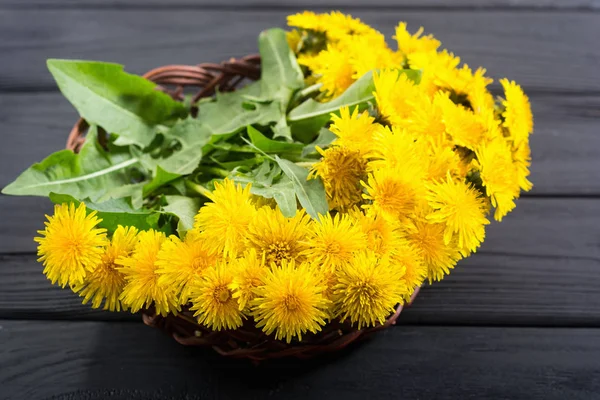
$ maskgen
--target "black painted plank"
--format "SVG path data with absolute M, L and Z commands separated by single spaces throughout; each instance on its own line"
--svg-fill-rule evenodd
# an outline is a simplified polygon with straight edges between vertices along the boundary
M 174 0 L 167 3 L 159 0 L 18 0 L 1 0 L 0 7 L 25 7 L 34 6 L 52 8 L 73 8 L 77 9 L 96 8 L 191 8 L 224 8 L 233 7 L 237 9 L 244 8 L 294 8 L 303 7 L 309 9 L 332 9 L 342 7 L 346 9 L 366 8 L 423 9 L 446 9 L 450 10 L 467 8 L 478 9 L 525 9 L 594 10 L 600 8 L 600 3 L 595 0 L 455 0 L 451 2 L 440 0 L 375 0 L 365 3 L 356 0 L 352 1 L 344 0 L 328 0 L 324 1 L 316 0 Z
M 36 245 L 33 241 L 36 231 L 44 228 L 45 214 L 52 214 L 52 205 L 49 199 L 41 197 L 22 197 L 8 196 L 0 194 L 0 219 L 2 226 L 0 230 L 0 254 L 7 254 L 29 252 L 35 251 Z
M 53 152 L 64 149 L 69 132 L 78 118 L 78 113 L 58 91 L 57 93 L 36 93 L 0 94 L 0 120 L 2 124 L 2 132 L 3 143 L 0 149 L 0 187 L 4 187 L 13 180 L 32 163 L 38 162 Z
M 141 317 L 130 313 L 112 313 L 93 309 L 88 305 L 83 305 L 80 298 L 69 290 L 54 286 L 45 277 L 42 272 L 43 266 L 37 262 L 37 255 L 0 255 L 0 318 L 37 319 L 90 320 L 118 320 L 141 321 Z
M 54 90 L 55 86 L 45 68 L 45 59 L 52 57 L 94 59 L 124 63 L 131 72 L 142 73 L 151 68 L 169 63 L 194 63 L 221 60 L 256 52 L 256 38 L 261 29 L 285 25 L 285 16 L 292 11 L 249 7 L 241 11 L 204 9 L 200 7 L 189 9 L 54 10 L 48 9 L 6 9 L 0 13 L 0 50 L 3 55 L 3 67 L 0 73 L 0 91 Z M 595 39 L 600 36 L 600 14 L 591 12 L 454 11 L 369 10 L 362 9 L 352 13 L 391 36 L 398 20 L 405 20 L 414 28 L 422 25 L 439 37 L 447 47 L 463 57 L 469 65 L 487 67 L 491 76 L 497 78 L 507 76 L 518 81 L 529 91 L 572 93 L 600 91 L 600 80 L 596 78 L 600 50 Z
M 600 135 L 598 135 L 598 119 L 600 115 L 600 96 L 552 96 L 545 94 L 532 94 L 531 99 L 536 124 L 535 133 L 531 138 L 533 162 L 531 179 L 534 183 L 533 195 L 600 195 Z M 59 93 L 0 93 L 0 119 L 3 125 L 3 144 L 0 150 L 0 187 L 7 185 L 32 163 L 40 161 L 49 154 L 64 147 L 67 135 L 77 118 L 77 113 Z
M 381 333 L 367 341 L 336 355 L 309 361 L 281 360 L 256 366 L 247 362 L 223 359 L 210 351 L 183 347 L 161 333 L 140 324 L 0 321 L 0 383 L 2 398 L 34 400 L 51 397 L 57 399 L 276 399 L 337 398 L 345 399 L 434 398 L 455 399 L 478 398 L 533 399 L 593 399 L 600 389 L 600 331 L 596 329 L 470 328 L 450 327 L 396 327 Z
M 423 290 L 412 307 L 401 316 L 400 323 L 471 325 L 570 326 L 600 326 L 600 298 L 597 294 L 600 286 L 600 202 L 594 199 L 523 199 L 514 213 L 508 216 L 502 224 L 495 224 L 490 227 L 487 240 L 477 254 L 461 262 L 454 272 L 443 281 Z M 94 311 L 81 304 L 79 298 L 67 290 L 52 287 L 41 273 L 42 267 L 35 260 L 35 255 L 14 255 L 0 257 L 0 318 L 33 319 L 138 319 L 130 314 L 110 314 Z M 7 239 L 0 238 L 0 243 Z

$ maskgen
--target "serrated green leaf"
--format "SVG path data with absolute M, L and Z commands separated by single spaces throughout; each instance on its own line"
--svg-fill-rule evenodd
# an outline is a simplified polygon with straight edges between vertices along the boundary
M 179 121 L 174 126 L 162 133 L 163 139 L 158 148 L 151 147 L 143 150 L 131 149 L 134 154 L 138 156 L 147 169 L 153 171 L 153 178 L 144 188 L 144 196 L 180 177 L 191 173 L 198 167 L 203 155 L 203 148 L 211 139 L 211 132 L 198 120 L 190 117 Z
M 56 81 L 61 91 L 88 123 L 100 126 L 107 131 L 119 135 L 115 143 L 119 145 L 135 144 L 145 147 L 153 140 L 156 125 L 167 123 L 186 116 L 187 111 L 184 105 L 174 100 L 168 95 L 157 90 L 155 84 L 141 77 L 124 72 L 122 65 L 101 62 L 49 59 L 47 63 L 48 68 Z
M 212 133 L 208 127 L 200 121 L 191 117 L 186 119 L 178 121 L 175 125 L 164 134 L 165 142 L 168 146 L 178 145 L 178 149 L 173 151 L 170 155 L 159 163 L 160 167 L 173 174 L 185 175 L 191 173 L 198 165 L 202 157 L 202 149 L 211 139 Z
M 288 124 L 286 116 L 283 109 L 282 114 L 280 119 L 277 122 L 271 129 L 273 133 L 273 137 L 276 138 L 281 137 L 291 141 L 293 140 L 292 135 L 291 129 Z
M 289 217 L 293 217 L 297 210 L 296 196 L 294 186 L 292 182 L 287 176 L 283 174 L 281 169 L 275 162 L 273 166 L 269 160 L 265 160 L 262 164 L 250 172 L 245 174 L 235 174 L 231 177 L 236 181 L 244 184 L 251 183 L 252 185 L 250 190 L 252 194 L 269 199 L 271 198 L 275 200 L 284 216 Z
M 276 161 L 283 172 L 293 183 L 294 189 L 297 197 L 301 205 L 312 218 L 318 219 L 319 215 L 323 215 L 328 212 L 329 208 L 326 197 L 325 189 L 323 183 L 320 179 L 312 179 L 308 180 L 308 170 L 280 157 L 275 156 Z
M 268 187 L 272 185 L 275 179 L 281 175 L 281 169 L 277 166 L 272 166 L 269 160 L 264 160 L 262 164 L 254 169 L 248 173 L 243 174 L 239 173 L 235 175 L 231 178 L 239 182 L 246 183 L 251 183 L 255 186 Z
M 266 153 L 295 153 L 300 154 L 300 153 L 304 147 L 304 145 L 300 143 L 292 143 L 274 140 L 270 139 L 265 136 L 259 131 L 252 126 L 248 126 L 247 130 L 250 140 L 254 146 Z
M 154 175 L 151 181 L 144 185 L 143 190 L 144 197 L 148 195 L 164 185 L 168 184 L 181 176 L 180 174 L 172 173 L 165 171 L 159 164 L 156 168 Z
M 223 93 L 217 93 L 215 100 L 200 103 L 198 119 L 210 130 L 215 140 L 229 137 L 241 131 L 249 125 L 268 126 L 275 122 L 275 136 L 284 136 L 291 139 L 291 134 L 285 116 L 290 99 L 294 92 L 303 87 L 303 76 L 293 53 L 288 46 L 284 31 L 280 29 L 273 29 L 263 32 L 259 37 L 259 47 L 261 58 L 261 79 L 233 92 Z
M 129 198 L 133 207 L 137 209 L 142 208 L 143 202 L 143 188 L 147 181 L 137 183 L 124 185 L 117 187 L 112 188 L 105 193 L 104 195 L 99 197 L 95 202 L 104 202 L 113 199 L 125 198 Z
M 273 198 L 276 202 L 284 216 L 289 218 L 294 217 L 297 211 L 297 207 L 296 194 L 293 182 L 288 177 L 283 178 L 277 183 L 267 187 L 255 186 L 254 184 L 251 188 L 251 193 L 266 198 Z
M 110 191 L 132 183 L 130 171 L 139 161 L 136 157 L 125 159 L 119 152 L 119 162 L 115 163 L 112 159 L 111 154 L 103 149 L 97 142 L 97 128 L 93 125 L 89 131 L 84 145 L 78 155 L 69 150 L 63 150 L 52 154 L 41 162 L 35 164 L 22 173 L 17 179 L 2 190 L 3 194 L 18 195 L 48 196 L 51 192 L 73 195 L 77 199 L 89 198 L 95 201 L 110 194 Z
M 255 125 L 266 126 L 273 122 L 277 121 L 281 118 L 282 112 L 279 105 L 273 101 L 267 102 L 258 102 L 250 100 L 245 96 L 260 96 L 260 82 L 256 82 L 234 92 L 222 93 L 217 93 L 215 101 L 201 104 L 199 108 L 198 120 L 210 130 L 215 140 L 226 138 L 239 132 L 249 125 Z
M 273 100 L 274 104 L 279 107 L 280 117 L 276 120 L 276 124 L 273 128 L 274 138 L 283 137 L 289 140 L 292 140 L 291 130 L 287 123 L 286 114 L 289 103 L 295 92 L 296 92 L 304 87 L 304 79 L 303 74 L 298 64 L 294 53 L 289 47 L 284 29 L 274 28 L 262 32 L 259 36 L 259 49 L 261 57 L 261 98 Z
M 282 179 L 279 183 L 273 185 L 273 197 L 278 205 L 283 215 L 289 218 L 294 217 L 297 211 L 297 203 L 295 191 L 293 182 L 289 180 Z
M 285 31 L 279 28 L 274 28 L 262 32 L 259 36 L 259 49 L 261 57 L 261 94 L 264 99 L 266 97 L 280 100 L 287 106 L 292 93 L 304 86 L 304 77 L 293 52 L 289 47 L 286 37 Z
M 177 229 L 178 233 L 181 235 L 193 228 L 194 222 L 194 218 L 200 207 L 200 200 L 196 198 L 192 198 L 184 196 L 179 196 L 173 195 L 171 196 L 165 196 L 168 204 L 162 208 L 163 210 L 174 215 L 179 219 Z
M 88 211 L 96 210 L 98 217 L 103 220 L 99 223 L 99 227 L 107 229 L 109 234 L 113 233 L 119 225 L 126 226 L 134 226 L 141 230 L 154 229 L 168 232 L 170 229 L 158 226 L 158 221 L 160 216 L 159 212 L 146 209 L 134 208 L 129 198 L 120 198 L 96 203 L 86 199 L 83 201 Z M 50 193 L 49 198 L 54 204 L 71 203 L 79 205 L 80 201 L 72 196 L 63 194 Z

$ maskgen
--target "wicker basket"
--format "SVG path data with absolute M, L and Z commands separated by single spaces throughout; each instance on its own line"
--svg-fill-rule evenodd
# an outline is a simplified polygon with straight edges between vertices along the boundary
M 212 331 L 199 324 L 186 306 L 178 315 L 169 315 L 165 317 L 158 315 L 151 309 L 143 310 L 142 315 L 145 324 L 161 329 L 170 335 L 178 342 L 184 345 L 211 347 L 222 355 L 235 358 L 246 358 L 256 361 L 285 357 L 310 358 L 320 354 L 340 350 L 353 342 L 370 334 L 395 324 L 403 308 L 399 304 L 394 314 L 390 315 L 384 324 L 358 330 L 349 324 L 333 321 L 325 326 L 321 332 L 304 336 L 302 341 L 289 344 L 276 340 L 255 327 L 250 318 L 243 326 L 235 330 L 221 331 Z M 231 91 L 248 80 L 257 80 L 260 76 L 260 57 L 256 54 L 239 59 L 231 59 L 220 64 L 207 63 L 194 66 L 180 65 L 172 65 L 153 69 L 143 76 L 158 84 L 158 88 L 167 93 L 177 100 L 182 101 L 185 90 L 196 89 L 192 104 L 202 98 L 212 96 L 217 88 L 221 91 Z M 69 135 L 66 147 L 77 152 L 83 144 L 88 124 L 81 118 L 74 126 Z M 417 287 L 408 305 L 420 291 Z M 107 140 L 100 134 L 99 141 Z M 192 113 L 197 113 L 197 109 L 192 109 Z

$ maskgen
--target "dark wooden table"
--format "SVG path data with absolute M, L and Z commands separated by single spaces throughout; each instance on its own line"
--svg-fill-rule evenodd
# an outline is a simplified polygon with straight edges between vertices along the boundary
M 218 61 L 255 52 L 257 33 L 264 28 L 284 25 L 286 15 L 304 8 L 341 9 L 365 20 L 390 36 L 398 20 L 406 20 L 413 29 L 423 25 L 471 66 L 484 65 L 493 78 L 510 77 L 523 85 L 531 99 L 537 126 L 532 141 L 534 190 L 519 200 L 517 210 L 502 223 L 491 226 L 485 244 L 476 255 L 464 261 L 448 279 L 433 287 L 426 287 L 413 306 L 401 316 L 399 325 L 341 354 L 310 362 L 280 361 L 256 367 L 246 362 L 224 360 L 208 351 L 181 347 L 159 332 L 142 325 L 139 316 L 89 310 L 75 295 L 51 286 L 41 273 L 32 239 L 51 206 L 45 199 L 0 196 L 0 399 L 134 399 L 275 398 L 279 399 L 336 398 L 468 398 L 583 399 L 600 398 L 600 77 L 600 3 L 596 0 L 372 0 L 368 1 L 316 0 L 1 0 L 0 5 L 0 187 L 5 185 L 30 164 L 61 148 L 77 114 L 60 94 L 45 67 L 45 58 L 78 58 L 120 62 L 136 74 L 167 63 Z

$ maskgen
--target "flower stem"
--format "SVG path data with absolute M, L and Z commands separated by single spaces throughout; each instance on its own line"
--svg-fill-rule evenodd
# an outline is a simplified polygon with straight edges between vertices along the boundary
M 205 197 L 210 199 L 210 196 L 211 192 L 203 186 L 199 184 L 197 184 L 186 179 L 185 183 L 187 188 Z
M 314 165 L 316 161 L 309 161 L 305 162 L 296 162 L 295 164 L 301 167 L 306 168 L 310 168 Z
M 214 175 L 225 178 L 229 176 L 231 172 L 227 170 L 222 168 L 205 166 L 200 166 L 197 170 L 204 173 L 208 173 Z

